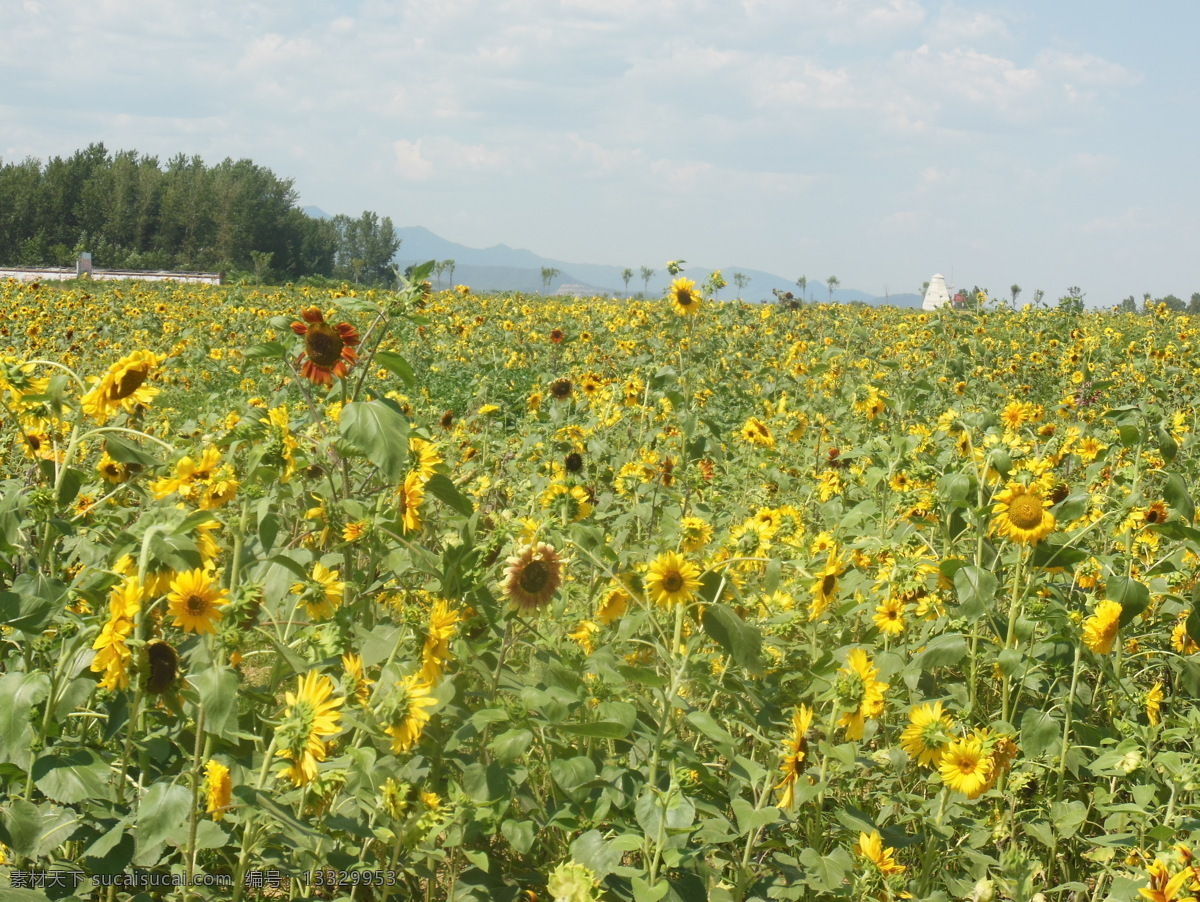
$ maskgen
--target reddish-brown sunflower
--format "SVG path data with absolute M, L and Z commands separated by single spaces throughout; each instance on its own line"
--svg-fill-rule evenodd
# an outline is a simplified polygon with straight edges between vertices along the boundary
M 309 307 L 301 311 L 303 322 L 292 322 L 292 330 L 305 338 L 304 361 L 301 374 L 313 383 L 331 386 L 334 375 L 344 379 L 350 366 L 358 359 L 354 348 L 361 340 L 356 328 L 342 321 L 335 326 L 325 322 L 322 311 L 316 307 Z

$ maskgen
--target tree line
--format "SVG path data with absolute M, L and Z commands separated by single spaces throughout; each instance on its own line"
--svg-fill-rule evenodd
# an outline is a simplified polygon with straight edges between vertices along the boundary
M 101 142 L 66 157 L 54 157 L 45 163 L 34 158 L 0 164 L 0 266 L 72 266 L 80 252 L 90 252 L 98 268 L 239 272 L 261 281 L 294 281 L 308 276 L 341 279 L 372 285 L 392 284 L 395 278 L 392 261 L 401 243 L 390 219 L 366 210 L 358 219 L 341 214 L 330 219 L 313 218 L 299 208 L 293 182 L 250 160 L 229 158 L 210 167 L 198 156 L 175 155 L 162 166 L 157 158 L 131 150 L 110 153 Z

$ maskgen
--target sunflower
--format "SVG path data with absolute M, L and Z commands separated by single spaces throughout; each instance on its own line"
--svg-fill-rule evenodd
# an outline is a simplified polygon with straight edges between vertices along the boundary
M 153 695 L 161 695 L 169 689 L 179 676 L 179 659 L 176 651 L 169 643 L 156 638 L 145 645 L 145 690 Z
M 419 674 L 413 674 L 395 685 L 401 691 L 399 699 L 395 701 L 385 732 L 392 737 L 392 752 L 397 753 L 406 751 L 416 744 L 431 716 L 427 709 L 436 705 L 438 701 L 430 695 L 432 687 L 429 683 L 421 681 Z
M 175 619 L 177 625 L 187 632 L 194 632 L 202 634 L 212 634 L 216 632 L 216 624 L 222 620 L 223 612 L 219 609 L 230 600 L 227 591 L 214 585 L 208 572 L 202 569 L 195 569 L 177 575 L 170 583 L 171 591 L 168 595 L 169 612 Z
M 1148 690 L 1145 696 L 1145 706 L 1148 719 L 1152 725 L 1156 725 L 1160 722 L 1161 716 L 1160 712 L 1164 696 L 1161 681 L 1156 681 L 1152 687 Z
M 332 385 L 333 377 L 343 378 L 347 375 L 348 367 L 358 359 L 354 347 L 360 342 L 360 336 L 353 326 L 343 321 L 335 327 L 325 322 L 322 311 L 315 306 L 302 310 L 301 315 L 304 322 L 292 322 L 292 330 L 305 338 L 305 348 L 301 358 L 306 357 L 300 374 L 315 384 Z
M 222 821 L 225 811 L 231 805 L 231 790 L 232 786 L 229 769 L 218 761 L 211 759 L 205 763 L 205 777 L 206 813 L 210 813 L 215 821 Z
M 869 833 L 860 832 L 858 842 L 854 847 L 854 851 L 865 859 L 873 863 L 884 876 L 903 873 L 906 868 L 902 865 L 896 864 L 893 857 L 896 849 L 883 847 L 882 836 L 874 830 Z
M 120 408 L 132 413 L 139 405 L 147 407 L 158 393 L 158 389 L 143 385 L 151 372 L 166 359 L 147 350 L 133 352 L 111 366 L 81 399 L 84 412 L 101 422 L 105 421 Z
M 950 740 L 950 733 L 954 725 L 952 719 L 942 711 L 941 701 L 913 707 L 910 712 L 910 724 L 903 732 L 900 739 L 902 748 L 921 765 L 926 765 L 937 768 L 943 753 Z
M 1188 902 L 1195 897 L 1191 895 L 1182 895 L 1189 880 L 1196 880 L 1195 868 L 1186 867 L 1175 875 L 1171 875 L 1166 864 L 1161 859 L 1157 859 L 1147 866 L 1148 887 L 1139 889 L 1139 894 L 1152 902 Z
M 700 588 L 700 571 L 697 566 L 674 552 L 666 552 L 658 557 L 649 567 L 646 579 L 646 589 L 651 598 L 661 606 L 668 607 L 678 604 L 688 604 L 695 596 L 696 590 Z
M 993 508 L 994 516 L 993 525 L 996 531 L 1019 544 L 1035 544 L 1041 541 L 1055 529 L 1055 518 L 1048 510 L 1047 499 L 1043 499 L 1041 488 L 1036 484 L 1028 486 L 1018 483 L 1011 483 L 996 496 L 996 503 Z
M 949 789 L 963 793 L 969 800 L 978 797 L 987 787 L 991 771 L 991 757 L 985 752 L 981 739 L 975 735 L 951 742 L 943 751 L 937 767 L 945 784 Z
M 143 590 L 136 576 L 126 579 L 109 592 L 109 617 L 92 646 L 97 652 L 92 661 L 90 669 L 94 672 L 103 672 L 104 676 L 100 682 L 100 687 L 112 690 L 129 688 L 128 667 L 133 654 L 126 644 L 135 627 L 135 618 L 141 606 Z
M 360 706 L 365 706 L 370 699 L 370 689 L 374 681 L 366 677 L 361 655 L 356 653 L 350 653 L 340 656 L 346 676 L 347 698 L 353 699 L 354 703 Z
M 758 417 L 750 417 L 740 429 L 739 434 L 745 442 L 767 448 L 773 448 L 775 444 L 774 438 L 769 428 Z
M 680 544 L 681 551 L 694 552 L 699 550 L 709 543 L 713 536 L 713 527 L 700 517 L 686 516 L 679 520 Z
M 906 606 L 900 597 L 890 595 L 884 602 L 875 608 L 876 612 L 873 620 L 879 630 L 886 635 L 891 636 L 898 635 L 904 631 L 905 627 L 904 614 Z
M 290 588 L 291 593 L 300 596 L 310 618 L 314 621 L 328 619 L 343 602 L 345 583 L 339 579 L 340 574 L 337 570 L 328 568 L 319 562 L 314 562 L 310 580 L 306 583 L 296 583 Z
M 563 581 L 563 561 L 551 545 L 544 543 L 531 543 L 522 549 L 519 554 L 508 558 L 503 590 L 515 606 L 525 612 L 535 611 L 547 605 Z
M 805 705 L 801 705 L 793 712 L 792 735 L 784 741 L 784 760 L 780 767 L 783 777 L 776 788 L 782 790 L 779 807 L 786 809 L 791 808 L 794 802 L 794 793 L 796 782 L 803 773 L 807 765 L 808 749 L 807 734 L 811 726 L 813 715 L 812 709 Z
M 1083 641 L 1088 648 L 1098 654 L 1106 654 L 1111 652 L 1119 629 L 1122 607 L 1120 603 L 1106 599 L 1098 604 L 1093 614 L 1083 623 Z
M 837 724 L 845 729 L 847 740 L 862 740 L 866 720 L 879 717 L 884 711 L 884 691 L 890 686 L 874 678 L 879 674 L 863 649 L 855 648 L 849 653 L 846 666 L 838 671 L 840 675 L 836 684 L 838 703 L 844 711 Z
M 101 477 L 107 482 L 114 485 L 123 483 L 128 481 L 132 474 L 129 465 L 115 460 L 109 456 L 107 452 L 103 452 L 96 468 Z
M 554 380 L 549 385 L 550 396 L 556 400 L 565 400 L 571 397 L 574 387 L 570 378 L 563 377 Z
M 279 778 L 290 778 L 294 786 L 305 786 L 317 777 L 317 763 L 324 760 L 327 752 L 326 738 L 337 734 L 340 729 L 338 722 L 342 713 L 337 710 L 344 702 L 345 698 L 333 698 L 334 684 L 331 678 L 311 670 L 300 678 L 296 693 L 285 692 L 286 708 L 277 735 L 281 746 L 275 755 L 291 760 L 291 764 L 278 773 Z
M 702 301 L 701 293 L 696 291 L 694 281 L 684 278 L 678 278 L 673 281 L 668 291 L 668 297 L 673 303 L 677 312 L 682 315 L 687 316 L 695 315 L 699 311 Z
M 402 520 L 402 524 L 404 532 L 415 532 L 420 530 L 422 526 L 420 507 L 424 499 L 423 481 L 415 470 L 407 474 L 403 483 L 397 490 L 398 511 Z
M 541 496 L 541 506 L 546 509 L 553 509 L 563 517 L 564 521 L 577 522 L 590 516 L 593 509 L 588 492 L 580 486 L 570 486 L 560 483 L 552 483 Z
M 818 575 L 811 589 L 812 599 L 809 610 L 809 620 L 814 621 L 818 619 L 836 598 L 838 589 L 838 579 L 843 570 L 842 565 L 835 554 L 829 558 L 825 567 Z
M 449 643 L 455 632 L 458 624 L 463 618 L 460 612 L 444 599 L 438 599 L 434 603 L 430 613 L 428 630 L 422 651 L 422 666 L 418 676 L 424 682 L 435 684 L 440 678 L 450 657 Z
M 409 443 L 409 449 L 410 463 L 413 471 L 422 484 L 434 475 L 436 468 L 443 460 L 436 445 L 416 436 L 410 436 Z

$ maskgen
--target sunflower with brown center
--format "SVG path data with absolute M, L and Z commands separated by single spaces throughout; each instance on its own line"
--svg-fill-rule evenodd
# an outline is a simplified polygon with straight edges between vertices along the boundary
M 544 543 L 535 543 L 527 546 L 517 555 L 508 558 L 503 590 L 516 607 L 525 612 L 535 611 L 547 605 L 562 583 L 563 561 L 551 545 Z
M 684 278 L 678 278 L 673 281 L 668 292 L 668 297 L 673 303 L 676 310 L 680 315 L 689 316 L 694 315 L 699 311 L 702 300 L 700 292 L 696 291 L 694 281 Z
M 106 372 L 81 399 L 83 411 L 102 423 L 120 408 L 130 413 L 140 405 L 148 405 L 158 393 L 158 389 L 143 385 L 151 372 L 166 359 L 147 350 L 133 352 L 111 366 Z
M 301 358 L 306 358 L 300 374 L 315 384 L 331 386 L 334 376 L 345 378 L 349 366 L 358 359 L 354 348 L 361 339 L 356 329 L 345 321 L 334 326 L 325 321 L 322 311 L 315 306 L 303 310 L 301 315 L 304 322 L 292 322 L 292 330 L 305 338 L 305 348 Z
M 1041 489 L 1036 484 L 1028 486 L 1018 483 L 1012 483 L 998 494 L 993 509 L 993 527 L 1000 534 L 1019 544 L 1037 544 L 1055 530 L 1055 519 L 1048 509 L 1047 500 L 1042 497 Z
M 168 595 L 168 609 L 178 625 L 187 632 L 212 634 L 216 632 L 216 625 L 223 617 L 221 607 L 229 601 L 228 592 L 214 585 L 208 572 L 201 568 L 179 574 L 170 584 L 171 591 Z

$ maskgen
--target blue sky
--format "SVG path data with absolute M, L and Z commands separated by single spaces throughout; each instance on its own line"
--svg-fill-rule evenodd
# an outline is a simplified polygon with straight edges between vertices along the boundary
M 1200 292 L 1197 245 L 1200 181 L 1195 174 L 1200 102 L 1193 43 L 1200 27 L 1196 0 L 948 2 L 937 0 L 527 0 L 390 2 L 107 0 L 8 0 L 0 6 L 0 159 L 65 155 L 94 141 L 160 156 L 248 157 L 295 181 L 302 203 L 353 215 L 367 208 L 473 247 L 504 243 L 557 259 L 659 269 L 670 258 L 708 267 L 751 268 L 881 294 L 914 291 L 934 273 L 1006 294 L 1011 284 L 1055 298 L 1077 284 L 1091 303 L 1113 304 L 1125 295 Z

